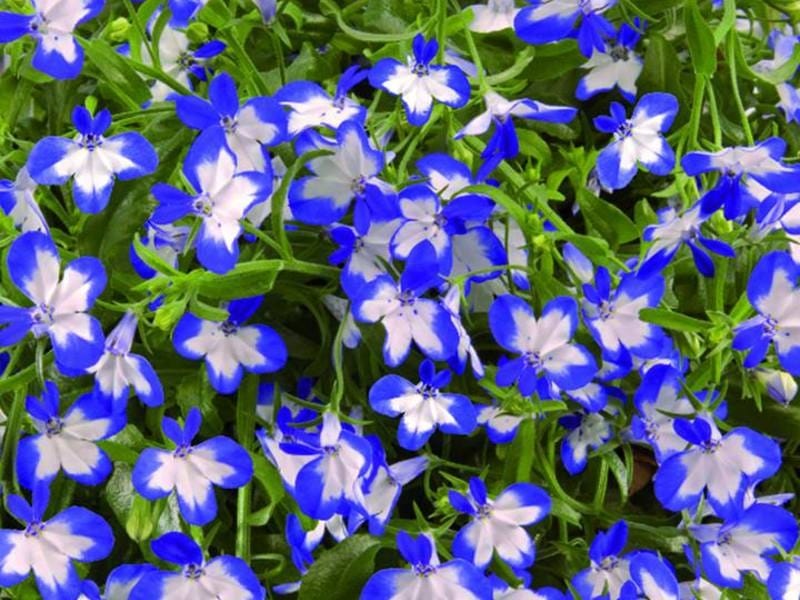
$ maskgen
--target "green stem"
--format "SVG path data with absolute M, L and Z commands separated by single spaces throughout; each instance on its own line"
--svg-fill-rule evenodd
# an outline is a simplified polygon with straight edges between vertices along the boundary
M 731 83 L 734 99 L 740 118 L 747 144 L 751 146 L 754 145 L 754 139 L 751 127 L 741 97 L 738 82 L 735 47 L 737 40 L 737 32 L 733 29 L 728 33 L 726 51 L 731 79 Z
M 722 144 L 722 132 L 718 107 L 713 86 L 707 80 L 706 85 L 706 90 L 708 97 L 709 107 L 712 125 L 715 150 L 721 148 Z
M 690 118 L 689 135 L 689 140 L 691 145 L 691 149 L 697 149 L 699 145 L 698 137 L 700 125 L 700 120 L 702 113 L 704 94 L 706 85 L 706 81 L 702 75 L 696 75 L 695 79 L 694 88 L 692 110 Z

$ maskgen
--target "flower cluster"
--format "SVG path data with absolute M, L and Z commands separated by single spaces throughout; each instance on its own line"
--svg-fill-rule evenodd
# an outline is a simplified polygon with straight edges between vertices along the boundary
M 277 595 L 398 600 L 584 600 L 799 599 L 798 509 L 796 380 L 800 373 L 800 210 L 798 42 L 780 7 L 738 10 L 735 1 L 644 4 L 630 0 L 492 0 L 457 11 L 445 0 L 412 8 L 401 2 L 353 4 L 257 1 L 253 5 L 187 0 L 104 6 L 103 0 L 37 0 L 31 9 L 0 12 L 0 39 L 10 64 L 0 63 L 0 99 L 10 106 L 2 137 L 0 327 L 1 490 L 7 513 L 22 526 L 0 528 L 0 586 L 14 597 L 77 600 L 261 599 Z

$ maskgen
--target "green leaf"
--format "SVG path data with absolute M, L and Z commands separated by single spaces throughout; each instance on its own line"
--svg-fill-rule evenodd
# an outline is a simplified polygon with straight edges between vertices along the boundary
M 228 273 L 221 275 L 209 272 L 203 272 L 194 282 L 195 288 L 200 294 L 209 298 L 222 299 L 235 299 L 263 294 L 271 290 L 279 272 L 286 266 L 283 260 L 259 260 L 239 264 Z
M 710 76 L 715 72 L 717 64 L 716 59 L 716 45 L 714 35 L 708 24 L 701 14 L 697 6 L 696 0 L 688 0 L 684 12 L 684 21 L 686 29 L 687 41 L 694 68 L 696 74 Z
M 652 308 L 645 308 L 640 311 L 639 318 L 643 321 L 661 326 L 667 329 L 685 332 L 700 332 L 705 331 L 713 327 L 713 323 L 664 309 Z
M 728 32 L 734 24 L 736 19 L 736 4 L 735 0 L 724 0 L 723 16 L 719 24 L 713 33 L 715 44 L 717 47 L 721 44 Z
M 359 597 L 362 588 L 373 571 L 375 556 L 381 545 L 376 539 L 364 534 L 359 534 L 346 539 L 321 555 L 312 565 L 303 580 L 299 595 L 299 600 L 351 600 Z
M 99 72 L 98 81 L 101 88 L 107 86 L 110 92 L 122 103 L 132 110 L 140 108 L 142 104 L 150 99 L 150 92 L 144 81 L 128 63 L 126 59 L 118 53 L 104 39 L 94 39 L 85 45 L 85 52 L 89 62 L 93 64 Z
M 639 238 L 639 229 L 627 215 L 615 206 L 601 199 L 585 189 L 578 189 L 577 200 L 581 208 L 581 212 L 589 224 L 598 231 L 602 238 L 606 239 L 613 246 L 630 242 Z

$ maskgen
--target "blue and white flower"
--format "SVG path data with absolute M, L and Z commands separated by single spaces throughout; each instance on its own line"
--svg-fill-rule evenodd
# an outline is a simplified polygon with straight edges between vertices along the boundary
M 0 12 L 0 43 L 8 43 L 30 34 L 36 41 L 36 48 L 32 61 L 33 67 L 57 79 L 72 79 L 80 74 L 83 64 L 84 53 L 74 36 L 74 31 L 77 26 L 97 16 L 104 8 L 104 0 L 58 0 L 44 1 L 33 2 L 35 13 L 31 15 Z
M 775 565 L 771 570 L 767 582 L 767 588 L 769 592 L 771 600 L 793 600 L 800 596 L 800 560 L 796 556 L 792 561 L 784 562 Z
M 597 533 L 589 548 L 590 567 L 573 576 L 572 583 L 581 600 L 619 600 L 622 588 L 631 579 L 630 568 L 630 557 L 621 555 L 627 542 L 628 528 L 626 521 L 619 521 L 606 531 Z
M 255 574 L 245 561 L 235 556 L 225 555 L 206 560 L 200 546 L 190 536 L 177 532 L 169 532 L 151 542 L 152 551 L 160 560 L 181 566 L 180 571 L 149 571 L 142 576 L 130 592 L 129 600 L 140 600 L 190 598 L 194 600 L 215 600 L 223 598 L 242 600 L 262 600 L 266 593 Z
M 77 105 L 72 113 L 72 121 L 78 133 L 74 139 L 58 137 L 45 137 L 36 144 L 28 157 L 27 168 L 32 179 L 43 185 L 61 185 L 72 179 L 72 189 L 74 201 L 80 210 L 87 213 L 101 212 L 108 204 L 115 179 L 128 180 L 154 173 L 158 163 L 158 156 L 149 141 L 138 132 L 127 132 L 107 137 L 103 135 L 111 124 L 111 114 L 105 109 L 93 117 L 86 108 Z
M 49 234 L 49 228 L 34 195 L 37 184 L 31 177 L 26 167 L 21 167 L 14 181 L 6 180 L 0 180 L 0 207 L 12 220 L 15 226 L 23 232 L 32 231 L 38 231 Z
M 398 375 L 391 374 L 383 377 L 373 384 L 369 392 L 369 404 L 376 412 L 392 417 L 402 416 L 398 431 L 398 440 L 401 447 L 410 450 L 419 450 L 427 441 L 437 428 L 447 434 L 469 435 L 475 428 L 477 415 L 474 407 L 468 397 L 461 394 L 445 393 L 440 390 L 448 385 L 451 378 L 451 372 L 447 370 L 436 372 L 434 363 L 428 359 L 421 363 L 419 370 L 420 383 L 415 384 Z
M 166 417 L 162 420 L 162 432 L 175 446 L 171 451 L 150 447 L 143 450 L 135 465 L 131 476 L 134 489 L 147 500 L 155 500 L 169 496 L 174 490 L 177 496 L 180 513 L 187 522 L 193 525 L 204 525 L 216 518 L 217 508 L 214 486 L 229 489 L 242 487 L 249 482 L 253 474 L 253 462 L 246 450 L 230 438 L 223 436 L 217 436 L 193 446 L 192 441 L 199 431 L 202 420 L 200 410 L 195 407 L 189 410 L 183 428 L 173 419 Z
M 370 215 L 383 216 L 381 209 L 387 196 L 393 196 L 392 190 L 377 177 L 384 167 L 384 154 L 372 147 L 362 126 L 353 120 L 343 123 L 337 130 L 335 143 L 329 143 L 317 136 L 314 144 L 307 149 L 329 149 L 332 154 L 315 158 L 308 162 L 308 167 L 314 174 L 293 181 L 288 192 L 289 205 L 295 218 L 302 222 L 317 225 L 328 225 L 340 220 L 346 215 L 352 202 L 356 199 L 355 216 L 355 226 L 360 231 L 365 232 Z
M 348 296 L 354 297 L 363 285 L 386 273 L 386 266 L 390 261 L 390 243 L 400 223 L 398 219 L 384 221 L 372 219 L 369 223 L 369 228 L 364 232 L 360 232 L 354 227 L 343 225 L 335 226 L 330 232 L 330 237 L 340 247 L 329 256 L 329 263 L 336 264 L 344 262 L 344 267 L 340 276 L 342 288 Z
M 596 341 L 603 348 L 604 357 L 616 358 L 616 362 L 631 364 L 633 356 L 646 359 L 660 355 L 666 335 L 660 327 L 640 320 L 639 314 L 642 309 L 656 307 L 665 293 L 665 282 L 661 274 L 646 278 L 628 272 L 622 276 L 616 290 L 612 291 L 610 275 L 605 267 L 600 267 L 597 271 L 594 285 L 584 284 L 583 288 L 584 296 L 582 311 L 586 324 Z
M 263 300 L 262 296 L 231 301 L 227 307 L 229 314 L 228 320 L 219 322 L 202 319 L 187 312 L 178 323 L 173 334 L 173 342 L 177 352 L 182 356 L 191 360 L 204 359 L 210 383 L 219 393 L 230 394 L 237 390 L 245 371 L 253 373 L 270 373 L 281 369 L 287 361 L 287 349 L 280 335 L 270 327 L 261 324 L 249 325 L 243 324 L 257 311 Z
M 36 338 L 46 335 L 50 337 L 57 364 L 69 369 L 84 369 L 96 363 L 103 351 L 103 335 L 100 323 L 88 313 L 108 282 L 102 262 L 93 257 L 82 257 L 69 262 L 60 278 L 60 258 L 54 242 L 45 234 L 33 231 L 22 234 L 12 243 L 7 255 L 8 273 L 13 284 L 35 304 L 31 308 L 0 306 L 0 323 L 7 326 L 0 330 L 0 347 L 14 345 L 31 330 Z
M 590 71 L 580 79 L 576 92 L 576 97 L 581 100 L 587 100 L 600 93 L 609 92 L 616 87 L 628 102 L 634 102 L 637 90 L 636 82 L 643 69 L 644 62 L 640 56 L 633 51 L 641 36 L 641 26 L 637 18 L 633 27 L 625 23 L 619 29 L 614 40 L 609 42 L 603 49 L 593 48 L 591 57 L 582 67 Z
M 629 568 L 631 580 L 622 587 L 620 600 L 679 600 L 680 590 L 673 566 L 665 559 L 648 551 L 632 553 L 629 563 Z
M 111 552 L 114 542 L 113 530 L 102 517 L 82 507 L 68 507 L 45 521 L 44 517 L 49 500 L 49 489 L 47 483 L 38 483 L 34 489 L 32 506 L 19 495 L 11 494 L 6 497 L 7 508 L 12 515 L 25 526 L 24 530 L 0 529 L 0 587 L 7 589 L 23 581 L 33 572 L 38 590 L 44 600 L 77 599 L 81 591 L 82 583 L 73 562 L 93 562 L 105 559 Z
M 509 386 L 516 382 L 522 395 L 527 396 L 537 393 L 543 398 L 550 398 L 552 385 L 564 390 L 576 389 L 587 384 L 597 372 L 597 365 L 594 358 L 584 346 L 570 343 L 578 326 L 577 304 L 574 299 L 564 296 L 552 299 L 544 307 L 541 317 L 537 320 L 528 302 L 508 294 L 496 299 L 489 312 L 489 323 L 493 336 L 503 349 L 520 354 L 498 368 L 496 381 L 499 386 Z
M 486 4 L 477 4 L 467 7 L 473 13 L 473 18 L 469 26 L 470 31 L 481 33 L 489 33 L 501 31 L 506 29 L 513 28 L 514 20 L 520 10 L 516 6 L 515 0 L 487 0 Z
M 147 574 L 157 571 L 157 568 L 149 564 L 123 564 L 113 569 L 109 574 L 105 583 L 104 600 L 129 600 L 130 594 L 135 585 Z
M 594 119 L 595 127 L 600 131 L 614 135 L 614 140 L 598 154 L 596 168 L 599 181 L 604 188 L 612 190 L 624 188 L 631 182 L 637 172 L 637 164 L 655 175 L 668 175 L 675 167 L 675 153 L 662 135 L 672 124 L 679 110 L 679 105 L 675 96 L 665 93 L 650 93 L 643 96 L 633 110 L 632 115 L 628 118 L 624 107 L 615 101 L 611 105 L 611 116 L 599 116 Z
M 742 587 L 745 573 L 750 572 L 763 582 L 768 580 L 773 563 L 769 557 L 793 549 L 798 537 L 798 527 L 795 517 L 789 512 L 779 507 L 757 503 L 722 524 L 689 525 L 689 530 L 700 543 L 700 548 L 703 570 L 707 579 L 712 583 L 728 588 L 738 589 Z
M 363 125 L 366 118 L 366 109 L 357 102 L 348 97 L 350 90 L 367 77 L 368 71 L 352 65 L 341 75 L 333 97 L 317 84 L 309 81 L 292 81 L 280 88 L 274 97 L 283 107 L 289 109 L 288 120 L 288 134 L 294 136 L 309 128 L 325 127 L 336 131 L 345 122 L 351 120 Z
M 612 426 L 601 413 L 596 412 L 592 413 L 580 412 L 564 416 L 559 419 L 559 423 L 569 431 L 562 441 L 560 453 L 564 467 L 572 475 L 576 475 L 584 470 L 588 462 L 589 449 L 596 450 L 608 442 L 613 434 Z
M 196 239 L 197 257 L 203 266 L 216 273 L 224 273 L 233 269 L 238 259 L 239 252 L 238 239 L 242 232 L 241 220 L 252 206 L 265 200 L 271 192 L 272 178 L 256 171 L 239 172 L 234 154 L 228 149 L 224 132 L 220 129 L 213 129 L 198 136 L 184 160 L 183 173 L 196 193 L 189 194 L 169 185 L 160 183 L 153 186 L 152 193 L 159 203 L 151 218 L 152 222 L 159 225 L 169 224 L 188 215 L 198 216 L 202 222 Z
M 163 387 L 153 367 L 145 357 L 131 352 L 132 342 L 136 333 L 137 317 L 133 312 L 128 311 L 106 339 L 103 354 L 97 362 L 87 369 L 87 373 L 95 375 L 95 390 L 102 396 L 112 401 L 116 408 L 124 410 L 129 392 L 129 388 L 133 387 L 140 400 L 148 406 L 157 406 L 163 403 L 164 397 Z
M 524 41 L 530 44 L 543 44 L 557 42 L 570 37 L 576 37 L 581 51 L 585 56 L 590 56 L 594 48 L 601 51 L 605 48 L 605 38 L 614 36 L 615 32 L 612 24 L 602 14 L 614 6 L 618 0 L 530 0 L 530 5 L 522 9 L 515 19 L 514 28 L 517 35 Z
M 798 385 L 795 377 L 785 371 L 763 368 L 758 368 L 755 372 L 757 379 L 764 385 L 769 396 L 781 404 L 785 406 L 792 402 L 797 395 L 798 389 Z
M 316 458 L 313 444 L 309 443 L 301 430 L 293 426 L 292 420 L 308 420 L 303 411 L 295 418 L 288 407 L 284 405 L 279 410 L 276 419 L 276 425 L 270 433 L 263 429 L 256 430 L 256 435 L 267 458 L 277 470 L 286 489 L 292 496 L 296 496 L 296 485 L 297 475 L 303 467 Z M 308 451 L 303 453 L 296 453 L 296 447 L 308 446 Z M 286 449 L 295 449 L 294 454 Z M 308 416 L 313 418 L 313 414 Z
M 648 248 L 639 271 L 640 276 L 646 277 L 660 271 L 670 263 L 682 245 L 686 244 L 691 251 L 697 269 L 704 277 L 713 277 L 715 272 L 714 263 L 707 251 L 732 259 L 736 253 L 728 243 L 705 236 L 702 232 L 701 226 L 710 216 L 702 211 L 700 202 L 680 214 L 672 207 L 665 208 L 658 212 L 659 223 L 645 228 L 643 235 L 643 240 L 654 243 Z
M 489 440 L 494 444 L 501 444 L 510 443 L 516 435 L 517 430 L 525 417 L 506 412 L 499 404 L 493 404 L 479 408 L 477 420 L 478 424 L 484 426 Z
M 369 81 L 372 86 L 393 95 L 401 97 L 409 123 L 415 126 L 423 126 L 430 117 L 434 99 L 452 108 L 460 108 L 467 104 L 470 94 L 470 86 L 467 77 L 460 68 L 450 65 L 431 65 L 439 50 L 439 43 L 434 39 L 427 41 L 421 33 L 414 38 L 412 46 L 413 54 L 407 57 L 406 64 L 392 58 L 384 58 L 377 62 L 369 72 Z
M 491 600 L 492 590 L 489 581 L 477 567 L 465 560 L 457 558 L 444 563 L 439 562 L 432 535 L 424 533 L 414 538 L 403 531 L 397 533 L 397 543 L 398 551 L 409 564 L 411 569 L 394 568 L 381 570 L 372 575 L 361 592 L 360 600 L 430 600 L 436 598 L 457 598 L 461 600 Z
M 413 340 L 425 355 L 433 360 L 447 360 L 458 349 L 458 333 L 453 325 L 450 313 L 437 301 L 421 297 L 428 289 L 440 284 L 439 265 L 434 248 L 429 242 L 422 242 L 409 254 L 405 269 L 398 284 L 389 275 L 382 275 L 363 287 L 353 301 L 353 315 L 357 321 L 372 323 L 381 322 L 387 332 L 383 348 L 384 361 L 389 366 L 399 366 L 407 357 Z
M 800 167 L 793 165 L 786 165 L 781 160 L 786 152 L 786 141 L 777 137 L 772 137 L 751 147 L 730 147 L 717 152 L 691 152 L 682 157 L 681 164 L 687 175 L 694 176 L 714 171 L 721 173 L 715 185 L 706 191 L 701 201 L 704 213 L 712 213 L 724 205 L 724 216 L 729 219 L 737 219 L 762 203 L 752 192 L 746 184 L 751 179 L 770 192 L 784 194 L 800 192 Z
M 673 424 L 676 433 L 689 443 L 689 447 L 684 451 L 673 453 L 663 461 L 654 477 L 655 495 L 665 508 L 675 511 L 696 508 L 704 493 L 708 503 L 717 515 L 724 518 L 734 515 L 741 508 L 747 489 L 751 486 L 773 475 L 779 468 L 781 461 L 780 446 L 769 438 L 746 427 L 735 428 L 723 436 L 714 426 L 704 419 L 700 418 L 691 421 L 677 418 Z
M 732 345 L 735 350 L 750 350 L 743 363 L 746 368 L 756 367 L 763 361 L 769 349 L 773 343 L 780 364 L 783 369 L 794 375 L 800 374 L 800 303 L 800 289 L 797 285 L 800 268 L 787 252 L 771 252 L 761 258 L 751 273 L 747 288 L 747 295 L 751 304 L 759 314 L 737 325 Z
M 551 499 L 544 490 L 530 483 L 516 483 L 509 486 L 493 499 L 488 497 L 485 485 L 481 479 L 474 477 L 470 479 L 468 496 L 452 490 L 448 493 L 450 502 L 457 511 L 473 516 L 472 520 L 457 533 L 453 541 L 453 552 L 455 556 L 468 560 L 482 570 L 489 565 L 494 552 L 513 568 L 526 568 L 534 562 L 535 546 L 524 527 L 537 523 L 550 513 Z
M 31 489 L 39 482 L 51 482 L 61 470 L 70 478 L 83 485 L 97 485 L 106 480 L 112 471 L 112 463 L 108 456 L 96 443 L 115 434 L 126 425 L 125 414 L 114 413 L 90 394 L 83 395 L 62 415 L 59 408 L 59 392 L 55 383 L 46 380 L 41 400 L 29 396 L 26 401 L 26 409 L 37 432 L 20 440 L 16 454 L 16 467 L 18 480 L 23 487 Z
M 362 502 L 361 485 L 371 465 L 372 447 L 368 441 L 343 427 L 338 416 L 330 412 L 325 412 L 321 429 L 316 439 L 317 445 L 283 443 L 282 448 L 287 452 L 313 457 L 297 473 L 295 488 L 295 499 L 303 512 L 310 517 L 321 520 L 328 520 L 337 513 L 345 513 L 351 505 L 360 506 Z
M 271 98 L 262 96 L 250 98 L 240 107 L 235 81 L 226 73 L 219 73 L 209 84 L 209 101 L 193 96 L 180 96 L 174 99 L 177 115 L 186 126 L 203 131 L 218 130 L 223 132 L 228 147 L 236 157 L 237 170 L 242 171 L 268 171 L 271 162 L 264 146 L 274 146 L 283 142 L 286 136 L 286 117 L 278 102 Z

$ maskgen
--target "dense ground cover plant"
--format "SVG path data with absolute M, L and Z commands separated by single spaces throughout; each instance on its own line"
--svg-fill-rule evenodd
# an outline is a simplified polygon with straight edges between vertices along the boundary
M 800 371 L 800 89 L 800 4 L 789 0 L 493 0 L 471 6 L 466 2 L 252 0 L 5 0 L 0 6 L 0 412 L 2 416 L 0 598 L 100 599 L 213 598 L 563 600 L 800 599 L 797 507 L 800 413 L 794 403 Z

